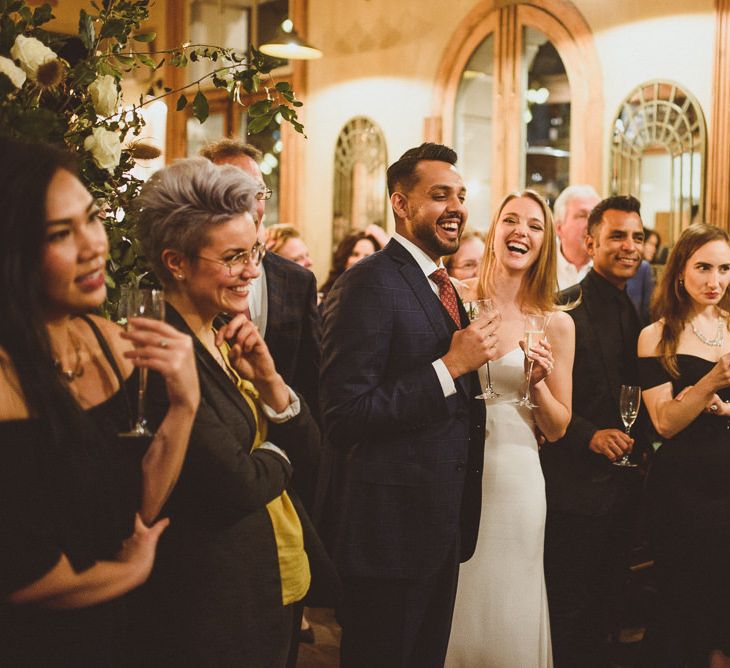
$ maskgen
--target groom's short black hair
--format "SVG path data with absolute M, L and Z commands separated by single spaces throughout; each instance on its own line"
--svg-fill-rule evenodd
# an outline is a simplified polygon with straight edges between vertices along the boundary
M 406 193 L 418 182 L 415 173 L 418 162 L 425 160 L 432 160 L 445 162 L 454 166 L 457 160 L 457 154 L 453 149 L 447 146 L 430 142 L 426 142 L 417 147 L 409 149 L 387 169 L 387 182 L 389 195 L 393 194 L 399 185 Z

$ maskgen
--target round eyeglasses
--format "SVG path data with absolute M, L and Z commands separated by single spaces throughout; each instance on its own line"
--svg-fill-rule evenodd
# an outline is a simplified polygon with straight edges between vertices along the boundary
M 259 266 L 266 252 L 265 246 L 258 241 L 249 251 L 242 251 L 227 259 L 216 259 L 198 255 L 196 258 L 205 260 L 226 266 L 229 271 L 229 275 L 232 276 L 238 271 L 247 265 Z
M 255 194 L 255 198 L 258 200 L 267 200 L 271 198 L 273 191 L 269 188 L 263 185 L 262 189 Z

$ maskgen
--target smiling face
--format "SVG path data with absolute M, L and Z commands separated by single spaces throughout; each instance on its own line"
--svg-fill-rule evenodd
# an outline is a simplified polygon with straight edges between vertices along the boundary
M 41 266 L 45 308 L 49 318 L 86 312 L 100 305 L 106 297 L 105 276 L 105 263 L 109 247 L 101 213 L 88 191 L 76 177 L 64 169 L 59 169 L 51 179 L 46 195 L 46 230 Z
M 542 209 L 536 201 L 528 197 L 517 197 L 510 200 L 505 204 L 500 212 L 495 225 L 493 248 L 497 263 L 509 272 L 525 272 L 538 260 L 545 236 L 545 217 Z
M 376 251 L 374 244 L 370 240 L 365 238 L 366 239 L 360 239 L 355 245 L 346 262 L 345 267 L 346 270 L 350 268 L 359 261 L 375 253 Z
M 730 247 L 724 240 L 715 240 L 705 244 L 692 254 L 686 264 L 681 276 L 684 282 L 684 288 L 697 307 L 701 308 L 705 306 L 718 304 L 724 295 L 730 282 Z
M 234 269 L 232 273 L 224 263 L 243 251 L 250 251 L 257 242 L 256 227 L 251 214 L 245 213 L 234 217 L 225 223 L 213 227 L 207 232 L 205 244 L 198 249 L 197 258 L 184 260 L 181 266 L 186 280 L 180 285 L 203 320 L 211 320 L 220 312 L 232 314 L 243 312 L 247 308 L 250 281 L 259 275 L 259 268 L 250 262 Z
M 436 160 L 421 160 L 414 170 L 418 180 L 408 192 L 397 191 L 392 194 L 391 201 L 397 222 L 396 227 L 397 231 L 416 245 L 435 261 L 443 255 L 450 255 L 458 249 L 459 241 L 468 217 L 468 213 L 464 203 L 466 191 L 461 177 L 452 164 Z
M 638 213 L 609 209 L 604 213 L 600 223 L 594 228 L 592 236 L 587 237 L 586 244 L 588 252 L 593 261 L 595 271 L 619 289 L 623 289 L 627 280 L 635 275 L 641 264 L 644 239 L 644 230 Z

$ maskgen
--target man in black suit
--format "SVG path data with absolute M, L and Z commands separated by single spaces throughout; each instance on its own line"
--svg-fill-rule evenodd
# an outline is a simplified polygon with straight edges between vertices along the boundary
M 479 400 L 476 370 L 496 353 L 494 313 L 470 324 L 440 259 L 456 251 L 467 217 L 464 183 L 454 166 L 456 155 L 450 148 L 431 143 L 409 150 L 388 169 L 388 184 L 397 232 L 384 250 L 359 262 L 340 277 L 329 295 L 325 306 L 321 384 L 322 414 L 329 440 L 338 452 L 337 481 L 340 514 L 335 556 L 344 584 L 344 603 L 339 615 L 343 628 L 341 655 L 343 668 L 407 666 L 423 668 L 442 666 L 448 644 L 459 563 L 473 554 L 479 520 L 484 432 L 484 404 Z
M 569 313 L 576 324 L 576 347 L 573 375 L 572 419 L 562 440 L 542 447 L 541 456 L 546 485 L 547 509 L 545 564 L 555 667 L 592 668 L 607 665 L 604 640 L 615 629 L 610 600 L 625 573 L 627 552 L 635 519 L 640 480 L 635 470 L 612 465 L 625 454 L 636 450 L 634 439 L 625 434 L 619 410 L 620 385 L 638 385 L 637 348 L 639 325 L 636 311 L 625 291 L 626 281 L 636 274 L 641 262 L 644 236 L 638 199 L 618 195 L 599 202 L 589 215 L 586 245 L 594 267 L 579 284 L 561 293 L 562 303 L 578 303 Z
M 315 419 L 319 416 L 318 388 L 320 353 L 320 323 L 316 303 L 316 278 L 312 272 L 274 253 L 267 253 L 263 258 L 261 276 L 253 282 L 249 299 L 250 317 L 262 333 L 279 372 L 287 384 L 303 395 Z M 264 227 L 265 203 L 271 196 L 271 190 L 265 186 L 259 164 L 262 154 L 256 147 L 234 139 L 223 139 L 205 147 L 200 154 L 217 164 L 231 164 L 250 174 L 261 186 L 257 201 L 259 240 L 264 242 Z

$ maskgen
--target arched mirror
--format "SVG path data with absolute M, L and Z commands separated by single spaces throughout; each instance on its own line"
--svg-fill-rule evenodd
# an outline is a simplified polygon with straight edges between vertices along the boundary
M 694 221 L 703 220 L 706 152 L 706 126 L 700 105 L 690 93 L 674 82 L 657 80 L 644 83 L 631 92 L 622 103 L 614 120 L 611 155 L 611 179 L 609 187 L 612 194 L 630 194 L 639 198 L 642 204 L 642 217 L 646 227 L 657 230 L 670 246 L 676 241 L 681 231 Z
M 384 138 L 381 129 L 366 117 L 354 117 L 344 126 L 338 137 L 335 153 L 333 220 L 333 235 L 332 242 L 334 247 L 350 232 L 364 229 L 371 224 L 377 224 L 385 228 L 387 198 L 386 193 L 386 174 L 387 158 Z

